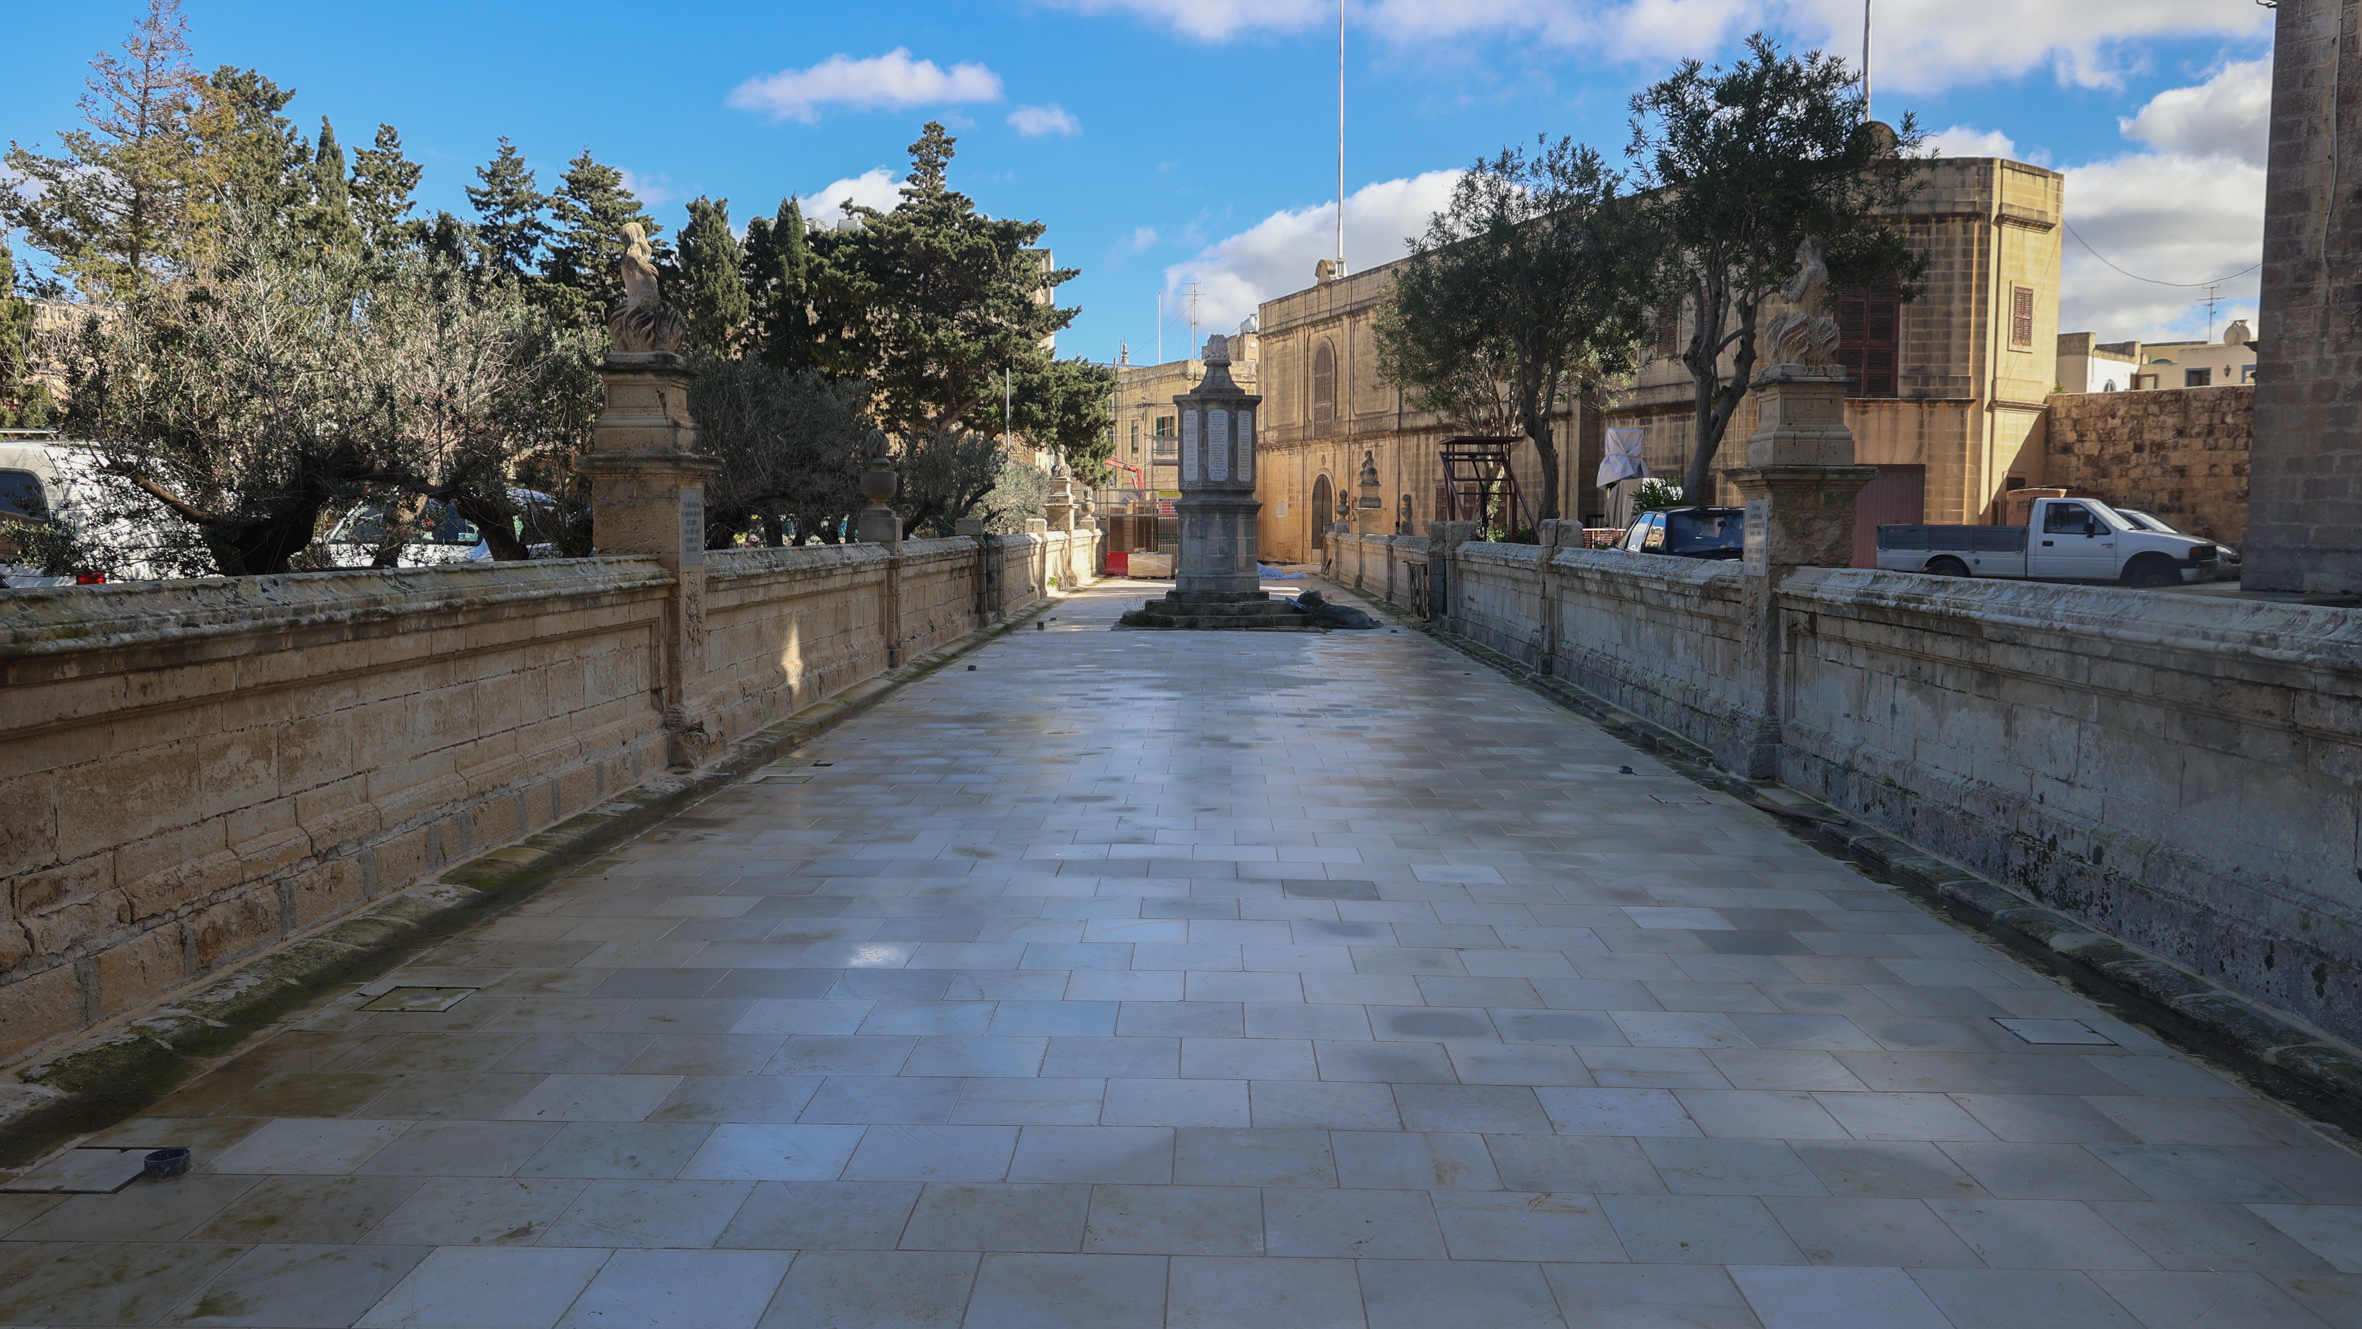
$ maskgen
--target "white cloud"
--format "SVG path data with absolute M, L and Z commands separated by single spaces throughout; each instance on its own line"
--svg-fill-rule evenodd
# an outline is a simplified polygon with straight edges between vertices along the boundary
M 943 69 L 930 60 L 913 60 L 907 47 L 880 56 L 857 60 L 840 53 L 806 70 L 788 70 L 744 82 L 729 95 L 728 104 L 734 108 L 767 112 L 774 121 L 792 118 L 807 123 L 815 123 L 826 108 L 839 107 L 855 110 L 904 109 L 918 106 L 997 101 L 1003 95 L 1000 77 L 981 64 L 965 63 Z
M 1166 268 L 1167 292 L 1182 293 L 1192 279 L 1199 284 L 1199 329 L 1230 327 L 1254 312 L 1261 301 L 1313 285 L 1315 263 L 1335 253 L 1336 206 L 1332 203 L 1303 209 L 1278 211 L 1246 230 L 1210 245 L 1194 257 Z M 1446 170 L 1365 185 L 1348 199 L 1345 215 L 1348 269 L 1358 271 L 1399 258 L 1406 252 L 1405 238 L 1424 231 L 1431 215 L 1445 206 L 1460 171 Z
M 670 185 L 669 177 L 662 174 L 644 175 L 627 168 L 620 168 L 623 188 L 647 206 L 654 207 L 677 200 L 680 196 Z
M 1016 128 L 1023 137 L 1033 138 L 1048 135 L 1071 136 L 1082 132 L 1080 122 L 1071 114 L 1056 104 L 1044 106 L 1020 105 L 1007 118 L 1007 122 Z
M 2066 237 L 2061 317 L 2066 330 L 2097 330 L 2106 341 L 2184 336 L 2206 331 L 2203 288 L 2158 283 L 2196 283 L 2241 273 L 2219 285 L 2216 330 L 2232 316 L 2253 316 L 2261 273 L 2244 271 L 2260 257 L 2270 79 L 2266 60 L 2225 64 L 2201 84 L 2161 92 L 2120 125 L 2124 134 L 2152 148 L 2070 169 L 2065 188 L 2066 214 L 2075 234 Z
M 2180 39 L 2263 39 L 2269 34 L 2270 10 L 2229 0 L 1999 0 L 1964 7 L 1954 0 L 1879 0 L 1873 56 L 1874 90 L 1924 92 L 2047 71 L 2067 84 L 2114 87 L 2142 59 L 2142 42 Z M 1758 27 L 1791 32 L 1800 42 L 1859 60 L 1863 8 L 1859 0 L 1362 0 L 1347 11 L 1351 28 L 1401 50 L 1428 47 L 1440 42 L 1507 39 L 1649 64 L 1683 56 L 1710 57 Z M 1126 13 L 1195 39 L 1216 42 L 1269 34 L 1334 28 L 1334 0 L 1041 0 L 1052 6 L 1085 13 Z
M 1975 157 L 2003 157 L 2024 160 L 2012 138 L 2002 131 L 1983 131 L 1967 125 L 1956 125 L 1928 134 L 1926 146 L 1940 156 L 1950 158 Z
M 883 211 L 890 210 L 899 204 L 902 179 L 889 168 L 877 167 L 851 178 L 837 180 L 815 192 L 802 196 L 801 208 L 809 225 L 831 227 L 846 215 L 842 205 L 849 198 L 853 203 Z
M 2203 155 L 2228 155 L 2259 167 L 2265 163 L 2271 88 L 2270 62 L 2267 58 L 2226 64 L 2203 84 L 2160 92 L 2136 114 L 2119 122 L 2123 133 L 2158 150 Z

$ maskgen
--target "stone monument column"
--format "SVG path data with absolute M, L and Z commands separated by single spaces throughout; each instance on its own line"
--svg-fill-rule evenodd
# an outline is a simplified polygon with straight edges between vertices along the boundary
M 1354 511 L 1354 532 L 1357 536 L 1383 533 L 1382 527 L 1385 520 L 1385 504 L 1373 453 L 1365 452 L 1357 480 L 1358 493 Z
M 1720 753 L 1749 777 L 1775 777 L 1777 770 L 1786 648 L 1778 598 L 1782 584 L 1795 568 L 1851 566 L 1856 495 L 1876 474 L 1876 467 L 1855 465 L 1854 439 L 1843 419 L 1847 380 L 1835 357 L 1839 334 L 1834 320 L 1816 312 L 1825 306 L 1827 274 L 1818 245 L 1808 240 L 1799 252 L 1800 271 L 1782 294 L 1792 310 L 1772 316 L 1762 335 L 1769 363 L 1751 386 L 1759 401 L 1759 425 L 1747 441 L 1747 465 L 1722 471 L 1740 492 L 1745 508 L 1741 682 L 1746 731 L 1736 736 L 1737 753 Z
M 1123 617 L 1127 627 L 1244 628 L 1294 625 L 1296 612 L 1260 589 L 1256 523 L 1261 504 L 1255 497 L 1255 435 L 1260 396 L 1245 392 L 1231 379 L 1227 338 L 1210 337 L 1203 351 L 1205 375 L 1196 388 L 1173 399 L 1180 412 L 1180 498 L 1175 504 L 1180 527 L 1174 591 Z
M 649 247 L 637 224 L 625 227 L 629 245 L 620 265 L 627 298 L 610 320 L 611 347 L 600 364 L 605 406 L 593 427 L 590 449 L 574 465 L 593 485 L 593 548 L 602 555 L 652 555 L 674 580 L 657 646 L 659 688 L 669 765 L 692 768 L 706 761 L 717 741 L 699 714 L 705 655 L 704 485 L 722 463 L 697 452 L 698 430 L 685 400 L 693 374 L 677 351 L 686 326 L 679 312 L 661 299 Z

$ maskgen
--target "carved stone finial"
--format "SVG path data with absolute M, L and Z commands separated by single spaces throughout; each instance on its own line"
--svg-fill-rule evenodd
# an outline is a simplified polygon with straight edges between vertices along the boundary
M 623 227 L 627 245 L 619 264 L 619 275 L 625 290 L 625 299 L 609 320 L 612 349 L 623 352 L 677 354 L 687 326 L 681 313 L 662 299 L 652 253 L 643 228 L 636 222 Z
M 1227 365 L 1231 363 L 1227 337 L 1218 334 L 1209 337 L 1203 349 L 1201 360 L 1208 365 Z

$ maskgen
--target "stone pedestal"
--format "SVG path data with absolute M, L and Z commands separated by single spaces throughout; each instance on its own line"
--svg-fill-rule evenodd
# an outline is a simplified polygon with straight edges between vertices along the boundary
M 1737 754 L 1722 754 L 1747 777 L 1776 777 L 1786 652 L 1785 629 L 1778 603 L 1779 588 L 1790 572 L 1799 567 L 1846 567 L 1852 563 L 1856 497 L 1876 474 L 1876 467 L 1854 465 L 1854 439 L 1844 422 L 1845 378 L 1836 366 L 1774 365 L 1751 386 L 1759 401 L 1759 425 L 1747 441 L 1747 465 L 1722 472 L 1740 493 L 1746 516 L 1742 593 L 1742 704 L 1751 716 Z
M 1180 527 L 1174 591 L 1123 617 L 1127 626 L 1207 628 L 1298 627 L 1301 616 L 1286 603 L 1274 601 L 1260 587 L 1256 524 L 1261 504 L 1255 497 L 1255 424 L 1261 397 L 1241 390 L 1230 377 L 1227 338 L 1210 338 L 1204 352 L 1205 376 L 1196 388 L 1173 399 L 1181 414 L 1180 499 L 1174 504 Z
M 599 554 L 653 556 L 675 579 L 659 650 L 661 699 L 670 765 L 692 767 L 706 761 L 715 743 L 695 705 L 702 688 L 705 645 L 704 587 L 704 484 L 722 464 L 697 452 L 698 431 L 685 402 L 692 375 L 681 356 L 663 352 L 609 351 L 599 367 L 604 386 L 604 409 L 594 425 L 590 451 L 576 459 L 576 469 L 591 479 L 594 507 L 593 545 Z

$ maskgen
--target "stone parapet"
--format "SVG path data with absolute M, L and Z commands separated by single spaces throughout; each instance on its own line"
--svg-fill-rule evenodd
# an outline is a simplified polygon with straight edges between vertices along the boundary
M 457 861 L 489 852 L 661 777 L 680 754 L 663 690 L 677 579 L 656 555 L 0 592 L 0 872 L 9 926 L 0 929 L 0 1058 L 77 1031 L 375 902 Z M 711 551 L 701 566 L 703 621 L 681 711 L 695 714 L 713 751 L 882 675 L 891 657 L 914 658 L 1094 577 L 1095 532 L 905 541 L 898 555 L 876 545 Z M 889 576 L 900 579 L 900 629 L 890 633 L 880 594 Z

